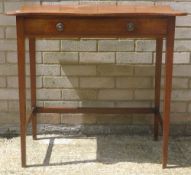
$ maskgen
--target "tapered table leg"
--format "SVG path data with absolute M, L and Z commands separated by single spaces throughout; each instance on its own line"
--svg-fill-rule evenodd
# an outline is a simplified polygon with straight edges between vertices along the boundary
M 25 41 L 24 32 L 23 21 L 22 17 L 17 17 L 17 40 L 18 58 L 18 70 L 19 88 L 19 101 L 20 119 L 20 126 L 21 144 L 21 157 L 22 167 L 25 167 L 26 165 L 26 91 L 25 72 Z
M 168 28 L 166 42 L 166 59 L 165 76 L 164 95 L 164 102 L 163 121 L 163 158 L 162 167 L 166 169 L 168 157 L 168 150 L 169 134 L 170 110 L 171 96 L 172 84 L 172 80 L 173 62 L 173 55 L 174 41 L 175 23 L 175 17 L 170 17 L 168 23 Z
M 157 38 L 156 43 L 156 55 L 155 72 L 155 109 L 154 126 L 154 140 L 158 140 L 158 134 L 159 122 L 159 118 L 158 114 L 159 116 L 160 104 L 160 94 L 161 78 L 161 73 L 162 57 L 163 40 L 163 38 Z
M 35 52 L 36 48 L 35 43 L 35 38 L 29 38 L 29 46 L 30 62 L 30 74 L 31 90 L 31 106 L 32 108 L 36 108 L 36 61 Z M 32 134 L 34 141 L 37 137 L 36 138 L 37 133 L 37 115 L 34 111 L 33 113 L 32 120 Z

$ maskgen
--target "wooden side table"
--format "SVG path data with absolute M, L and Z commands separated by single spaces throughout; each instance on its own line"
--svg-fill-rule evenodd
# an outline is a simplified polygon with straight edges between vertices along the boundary
M 24 6 L 18 11 L 8 13 L 8 15 L 15 15 L 17 24 L 18 65 L 19 87 L 20 117 L 21 147 L 21 154 L 22 166 L 26 167 L 26 131 L 28 123 L 32 120 L 32 129 L 33 139 L 36 139 L 37 113 L 119 113 L 154 113 L 154 137 L 156 141 L 158 137 L 158 129 L 159 123 L 163 124 L 162 168 L 167 167 L 169 134 L 169 121 L 172 81 L 173 55 L 175 24 L 175 17 L 186 15 L 186 13 L 176 11 L 167 6 L 140 6 L 114 5 L 62 6 L 35 5 L 33 6 Z M 35 38 L 70 38 L 75 37 L 79 38 L 83 37 L 88 38 L 129 38 L 133 37 L 144 38 L 149 38 L 156 39 L 156 60 L 155 83 L 155 106 L 152 108 L 78 108 L 38 107 L 36 104 L 36 81 L 35 42 Z M 26 96 L 25 63 L 25 38 L 29 38 L 30 66 L 31 88 L 31 100 L 32 104 L 30 114 L 27 118 L 26 111 Z M 162 53 L 163 38 L 166 38 L 166 61 L 164 95 L 164 105 L 163 118 L 159 112 L 160 104 L 160 92 Z

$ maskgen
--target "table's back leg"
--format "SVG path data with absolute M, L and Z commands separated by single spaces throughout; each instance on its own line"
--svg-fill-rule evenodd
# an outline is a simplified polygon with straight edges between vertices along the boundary
M 166 58 L 165 63 L 166 61 L 165 74 L 164 95 L 163 122 L 163 160 L 162 164 L 163 168 L 166 168 L 167 164 L 168 156 L 168 151 L 169 133 L 170 114 L 171 92 L 172 88 L 172 80 L 173 62 L 173 55 L 174 41 L 175 23 L 175 17 L 170 17 L 168 23 L 168 28 L 166 40 Z
M 30 61 L 30 74 L 31 90 L 31 106 L 32 108 L 36 108 L 36 55 L 35 57 L 36 53 L 35 50 L 36 52 L 35 38 L 29 38 L 29 45 Z M 34 140 L 36 140 L 37 136 L 36 138 L 37 132 L 37 115 L 35 111 L 33 112 L 32 121 L 32 135 Z
M 17 17 L 17 42 L 18 60 L 18 70 L 19 88 L 19 101 L 20 119 L 20 127 L 21 145 L 21 155 L 22 167 L 25 167 L 26 165 L 26 91 L 25 72 L 25 39 L 24 34 L 23 21 L 22 17 Z
M 158 140 L 158 136 L 159 120 L 159 115 L 158 117 L 160 110 L 159 112 L 160 108 L 160 94 L 161 78 L 161 72 L 162 56 L 163 40 L 163 38 L 157 38 L 156 41 L 156 55 L 155 72 L 155 109 L 154 126 L 154 140 Z

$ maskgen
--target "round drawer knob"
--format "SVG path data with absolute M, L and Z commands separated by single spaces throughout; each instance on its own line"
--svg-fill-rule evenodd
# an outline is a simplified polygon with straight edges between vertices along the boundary
M 135 30 L 135 24 L 131 22 L 127 24 L 127 29 L 130 33 L 131 32 Z
M 62 23 L 57 23 L 56 26 L 56 30 L 60 32 L 62 32 L 64 29 L 64 24 Z

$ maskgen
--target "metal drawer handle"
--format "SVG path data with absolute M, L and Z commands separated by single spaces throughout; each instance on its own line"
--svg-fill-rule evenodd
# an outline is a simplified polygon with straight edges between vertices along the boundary
M 127 24 L 127 29 L 130 33 L 131 32 L 135 30 L 135 24 L 131 22 Z
M 56 29 L 58 32 L 62 32 L 64 29 L 64 24 L 62 23 L 57 23 L 56 25 Z

